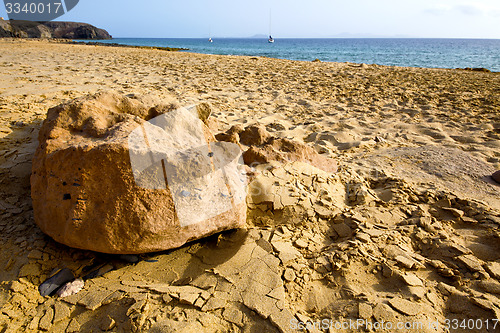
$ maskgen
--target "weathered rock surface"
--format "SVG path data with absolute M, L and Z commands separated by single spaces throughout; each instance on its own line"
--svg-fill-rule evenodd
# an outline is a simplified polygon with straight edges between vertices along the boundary
M 241 144 L 250 145 L 256 145 L 258 146 L 264 144 L 270 138 L 270 134 L 268 133 L 266 129 L 263 125 L 256 124 L 254 125 L 248 126 L 245 130 L 240 133 L 239 134 Z
M 211 144 L 212 152 L 208 153 L 208 142 L 214 141 L 208 129 L 199 119 L 195 110 L 174 115 L 175 103 L 164 104 L 152 97 L 123 96 L 113 92 L 82 98 L 51 108 L 39 134 L 39 146 L 34 157 L 31 180 L 35 220 L 42 230 L 57 241 L 72 247 L 108 253 L 141 253 L 175 248 L 185 243 L 220 231 L 240 227 L 246 223 L 246 203 L 228 194 L 227 173 L 235 170 L 226 168 L 235 155 L 224 155 L 228 147 Z M 210 184 L 210 188 L 197 192 L 204 182 Z M 162 151 L 168 143 L 171 151 Z M 137 134 L 134 141 L 131 133 Z
M 417 303 L 406 300 L 399 297 L 392 298 L 394 299 L 389 300 L 389 304 L 395 309 L 404 314 L 410 316 L 414 316 L 418 314 L 420 310 L 420 305 Z
M 308 163 L 324 171 L 332 173 L 337 172 L 337 164 L 335 160 L 324 157 L 317 153 L 313 148 L 289 139 L 271 138 L 266 144 L 260 147 L 255 146 L 251 146 L 243 155 L 245 163 L 250 165 L 256 163 L 269 163 L 270 161 L 289 162 L 299 161 Z
M 76 39 L 111 39 L 112 37 L 107 31 L 85 23 L 71 22 L 48 22 L 42 23 L 38 22 L 14 20 L 4 21 L 0 21 L 0 37 L 29 38 L 53 38 Z
M 235 143 L 240 143 L 250 147 L 243 153 L 244 162 L 249 165 L 264 164 L 274 161 L 285 163 L 294 162 L 303 162 L 308 163 L 324 171 L 332 173 L 337 172 L 337 162 L 333 159 L 327 158 L 319 154 L 312 148 L 304 144 L 288 139 L 272 137 L 263 125 L 255 124 L 243 128 L 240 126 L 234 126 L 225 133 L 221 133 L 216 136 L 217 140 Z

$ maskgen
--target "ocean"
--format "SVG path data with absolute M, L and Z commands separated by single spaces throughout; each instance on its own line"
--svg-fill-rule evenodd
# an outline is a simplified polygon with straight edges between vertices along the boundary
M 275 39 L 275 43 L 268 43 L 266 38 L 214 38 L 214 43 L 209 43 L 207 39 L 183 38 L 114 38 L 116 39 L 99 41 L 105 43 L 115 43 L 139 46 L 151 46 L 188 48 L 190 52 L 209 54 L 261 56 L 284 59 L 311 61 L 315 59 L 330 62 L 347 62 L 399 66 L 438 68 L 452 68 L 479 67 L 486 68 L 492 71 L 500 71 L 500 39 L 395 39 L 367 38 L 345 39 L 341 38 L 323 39 Z

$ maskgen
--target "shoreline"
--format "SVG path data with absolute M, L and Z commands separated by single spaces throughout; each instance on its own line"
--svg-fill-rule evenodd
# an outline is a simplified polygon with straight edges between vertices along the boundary
M 86 41 L 79 41 L 67 39 L 43 38 L 16 38 L 6 37 L 0 39 L 6 41 L 24 41 L 28 42 L 33 41 L 77 45 L 100 46 L 106 47 L 129 48 L 149 50 L 158 50 L 174 52 L 187 51 L 182 53 L 218 56 L 239 57 L 252 57 L 294 61 L 304 62 L 342 64 L 365 66 L 374 66 L 402 68 L 429 69 L 459 70 L 475 72 L 479 72 L 496 74 L 500 74 L 500 71 L 493 71 L 487 68 L 481 67 L 467 67 L 463 68 L 441 67 L 425 67 L 409 66 L 389 65 L 385 65 L 374 63 L 373 64 L 352 62 L 348 61 L 344 62 L 328 61 L 324 61 L 319 59 L 309 60 L 298 60 L 286 58 L 279 58 L 267 56 L 255 55 L 220 54 L 208 53 L 203 53 L 192 51 L 188 48 L 165 47 L 149 46 L 140 46 L 127 44 L 113 43 Z M 196 40 L 200 38 L 192 38 Z
M 403 64 L 397 64 L 393 65 L 374 62 L 360 62 L 347 60 L 341 61 L 318 59 L 317 60 L 324 62 L 342 62 L 374 64 L 384 66 L 408 67 L 421 68 L 433 68 L 456 69 L 462 69 L 478 71 L 498 73 L 500 69 L 496 71 L 486 67 L 477 67 L 468 65 L 464 65 L 464 67 L 440 66 L 427 66 L 423 65 L 419 66 L 407 66 Z M 296 59 L 292 57 L 275 57 L 267 55 L 251 54 L 236 54 L 228 52 L 220 54 L 208 52 L 202 52 L 202 54 L 227 55 L 256 56 L 271 57 L 277 59 L 303 61 L 315 61 L 315 58 L 307 59 Z M 449 39 L 433 38 L 377 38 L 353 38 L 352 40 L 420 40 L 447 40 Z M 341 40 L 345 38 L 342 38 L 287 38 L 283 40 Z M 175 40 L 190 40 L 203 41 L 206 39 L 200 38 L 151 38 L 151 40 L 166 40 L 170 39 Z M 221 38 L 221 40 L 248 40 L 250 41 L 261 40 L 257 38 Z M 494 39 L 467 39 L 459 38 L 450 40 L 471 41 L 476 40 L 497 41 Z M 123 43 L 119 43 L 117 44 L 122 45 L 134 46 L 123 41 Z M 114 40 L 133 39 L 135 38 L 113 38 Z M 198 53 L 201 51 L 192 51 L 188 49 L 184 51 L 189 51 L 193 53 Z M 139 40 L 148 40 L 148 38 L 137 38 Z M 350 37 L 346 39 L 351 41 Z
M 165 47 L 144 46 L 124 45 L 126 44 L 113 43 L 93 42 L 92 40 L 84 41 L 77 41 L 72 39 L 50 38 L 20 38 L 4 37 L 0 39 L 0 41 L 9 41 L 40 42 L 56 43 L 60 44 L 79 45 L 101 46 L 108 47 L 124 47 L 142 49 L 153 49 L 167 51 L 183 51 L 190 50 L 185 48 Z

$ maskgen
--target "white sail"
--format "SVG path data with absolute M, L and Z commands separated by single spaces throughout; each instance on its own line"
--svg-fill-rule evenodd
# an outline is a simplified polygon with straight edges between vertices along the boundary
M 271 33 L 272 27 L 272 13 L 270 8 L 269 15 L 269 34 L 268 43 L 274 43 L 274 38 L 272 36 L 272 31 Z

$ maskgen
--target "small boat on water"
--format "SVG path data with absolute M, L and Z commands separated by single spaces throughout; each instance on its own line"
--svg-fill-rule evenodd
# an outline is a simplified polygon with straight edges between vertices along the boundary
M 272 22 L 272 15 L 271 10 L 270 8 L 269 15 L 269 34 L 268 43 L 274 43 L 274 39 L 271 34 Z
M 209 31 L 208 35 L 209 35 L 208 41 L 209 43 L 213 43 L 212 37 L 210 36 L 212 36 L 211 29 L 211 24 L 209 27 Z

